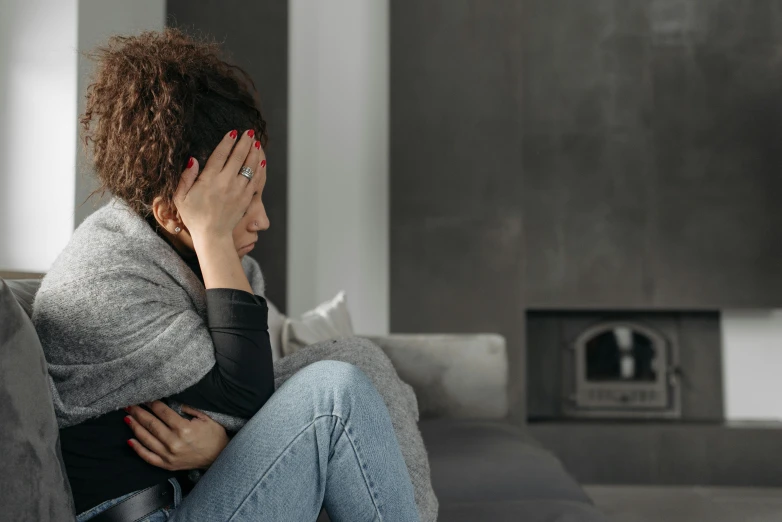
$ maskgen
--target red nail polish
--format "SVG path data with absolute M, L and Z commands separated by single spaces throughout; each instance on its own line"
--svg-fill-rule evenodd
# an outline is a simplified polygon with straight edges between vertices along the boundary
M 194 163 L 194 158 L 192 157 L 190 157 L 188 161 L 187 166 L 188 169 L 192 168 L 192 167 Z
M 130 417 L 126 417 L 125 416 L 124 421 L 127 425 L 131 425 L 131 419 Z
M 260 163 L 261 168 L 265 168 L 266 166 L 266 160 L 262 160 L 261 165 Z
M 229 135 L 232 139 L 236 139 L 238 132 L 236 130 L 232 130 Z
M 132 440 L 128 439 L 130 440 L 127 440 L 127 444 L 132 448 L 133 448 L 133 444 Z
M 260 149 L 261 145 L 260 141 L 255 141 L 254 145 L 256 149 Z
M 253 138 L 255 133 L 252 129 L 247 132 L 247 133 L 250 138 Z
M 129 413 L 130 411 L 130 407 L 127 407 L 123 408 L 125 412 Z

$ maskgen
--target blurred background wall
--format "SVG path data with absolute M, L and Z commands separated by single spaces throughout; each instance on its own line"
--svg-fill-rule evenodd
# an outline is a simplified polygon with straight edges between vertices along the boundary
M 122 0 L 78 0 L 78 66 L 78 95 L 77 99 L 78 115 L 83 114 L 85 106 L 85 93 L 93 71 L 93 64 L 84 54 L 97 47 L 105 44 L 110 36 L 120 34 L 137 34 L 144 31 L 159 31 L 165 27 L 166 11 L 166 0 L 135 0 L 130 2 Z M 107 197 L 102 198 L 97 195 L 88 201 L 87 199 L 97 186 L 94 179 L 94 173 L 88 160 L 80 140 L 76 146 L 77 162 L 75 181 L 75 206 L 74 223 L 76 227 L 91 213 L 105 202 Z
M 768 378 L 767 365 L 781 367 L 782 345 L 780 314 L 769 311 L 782 307 L 782 213 L 781 198 L 782 81 L 782 7 L 775 1 L 644 0 L 426 0 L 396 0 L 391 3 L 391 329 L 397 331 L 499 331 L 509 340 L 516 415 L 525 418 L 525 310 L 722 310 L 728 418 L 761 417 L 782 419 L 780 379 Z
M 0 270 L 45 271 L 94 204 L 81 205 L 92 186 L 75 136 L 90 64 L 77 55 L 112 33 L 131 33 L 175 23 L 216 36 L 256 80 L 272 132 L 267 200 L 272 226 L 254 254 L 267 272 L 271 300 L 295 315 L 346 288 L 357 331 L 368 333 L 391 331 L 497 331 L 509 338 L 517 415 L 524 416 L 524 310 L 537 306 L 575 303 L 587 291 L 603 306 L 625 299 L 634 306 L 714 307 L 722 311 L 726 415 L 729 419 L 782 418 L 782 386 L 773 369 L 782 367 L 779 176 L 781 7 L 768 0 L 719 2 L 674 0 L 424 0 L 216 2 L 0 0 Z
M 78 43 L 76 0 L 32 0 L 28 2 L 0 0 L 0 269 L 23 271 L 45 271 L 69 240 L 74 224 L 74 189 L 78 75 L 76 50 Z

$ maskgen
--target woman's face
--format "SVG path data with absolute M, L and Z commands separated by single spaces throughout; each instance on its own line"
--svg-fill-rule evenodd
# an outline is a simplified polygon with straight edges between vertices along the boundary
M 234 245 L 240 257 L 240 258 L 252 251 L 258 239 L 258 232 L 269 229 L 270 224 L 262 198 L 262 192 L 265 185 L 266 177 L 266 169 L 263 169 L 254 177 L 252 182 L 258 181 L 258 188 L 253 196 L 252 201 L 246 213 L 234 229 L 233 234 Z
M 267 168 L 262 168 L 257 172 L 250 183 L 255 184 L 255 191 L 246 213 L 234 229 L 232 234 L 234 246 L 241 259 L 253 250 L 258 239 L 258 233 L 268 229 L 270 224 L 262 198 L 263 191 L 265 187 Z M 178 251 L 185 257 L 195 257 L 195 250 L 192 239 L 185 226 L 179 225 L 183 230 L 175 235 L 167 230 L 173 226 L 167 220 L 177 220 L 176 210 L 164 209 L 159 207 L 154 210 L 154 215 L 160 226 L 159 231 L 167 237 Z M 162 198 L 158 198 L 153 206 L 163 205 Z

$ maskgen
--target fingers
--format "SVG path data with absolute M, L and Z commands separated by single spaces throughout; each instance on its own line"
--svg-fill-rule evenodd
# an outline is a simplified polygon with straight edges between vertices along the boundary
M 251 129 L 243 133 L 241 137 L 231 153 L 222 170 L 226 176 L 234 176 L 238 175 L 240 169 L 245 163 L 251 150 L 255 151 L 254 142 L 254 131 Z
M 181 410 L 191 416 L 200 420 L 215 422 L 207 415 L 200 411 L 190 407 L 186 405 L 182 405 Z
M 137 440 L 131 439 L 127 441 L 131 447 L 143 460 L 152 465 L 164 469 L 171 470 L 170 466 L 158 455 L 148 449 Z
M 179 431 L 187 426 L 188 421 L 181 416 L 163 402 L 158 400 L 147 404 L 147 405 L 157 417 L 161 420 L 173 431 Z
M 189 160 L 187 168 L 183 171 L 177 188 L 174 194 L 174 203 L 177 203 L 183 200 L 186 195 L 190 190 L 195 182 L 198 175 L 198 161 L 192 157 Z
M 261 146 L 260 141 L 255 140 L 250 149 L 249 153 L 245 159 L 243 166 L 250 168 L 253 172 L 254 176 L 258 174 L 259 170 L 260 159 L 261 153 Z M 254 180 L 247 180 L 249 185 Z
M 227 161 L 236 142 L 237 132 L 235 129 L 226 134 L 210 156 L 205 165 L 203 175 L 213 175 L 222 171 Z
M 161 457 L 168 455 L 168 451 L 161 441 L 154 436 L 143 426 L 131 416 L 127 416 L 125 421 L 133 432 L 136 440 L 140 442 L 150 451 Z
M 175 441 L 174 435 L 167 425 L 155 416 L 137 405 L 126 408 L 126 412 L 132 417 L 132 421 L 139 423 L 142 426 L 153 436 L 158 440 L 162 442 L 165 447 L 171 448 Z
M 256 174 L 254 178 L 258 183 L 261 188 L 265 184 L 266 176 L 266 169 L 267 165 L 265 152 L 262 147 L 259 147 L 258 163 L 254 170 Z

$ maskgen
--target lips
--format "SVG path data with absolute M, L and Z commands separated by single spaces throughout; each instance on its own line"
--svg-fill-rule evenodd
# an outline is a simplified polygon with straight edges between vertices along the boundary
M 253 242 L 240 248 L 239 251 L 248 250 L 252 250 L 254 247 L 256 243 L 257 242 Z

